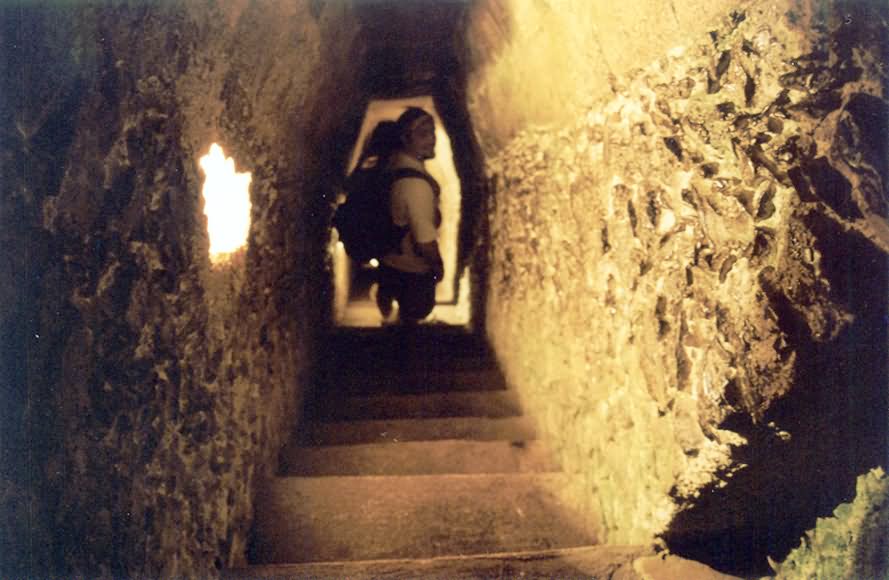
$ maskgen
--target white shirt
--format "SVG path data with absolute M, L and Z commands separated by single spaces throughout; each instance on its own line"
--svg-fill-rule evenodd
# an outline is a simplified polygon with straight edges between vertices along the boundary
M 390 198 L 390 209 L 394 225 L 409 226 L 409 233 L 401 240 L 401 254 L 392 253 L 382 258 L 382 262 L 398 270 L 419 273 L 431 271 L 428 263 L 415 251 L 415 243 L 427 243 L 437 239 L 437 229 L 435 224 L 436 200 L 431 186 L 425 179 L 416 177 L 405 177 L 394 182 Z M 397 153 L 390 167 L 394 169 L 409 168 L 427 173 L 422 162 L 402 153 Z

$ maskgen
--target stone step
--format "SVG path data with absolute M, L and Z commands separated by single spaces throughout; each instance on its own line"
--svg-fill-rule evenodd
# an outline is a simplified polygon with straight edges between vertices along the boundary
M 490 349 L 484 341 L 465 332 L 449 333 L 430 331 L 421 329 L 408 335 L 393 329 L 376 329 L 358 333 L 336 334 L 328 338 L 325 344 L 325 351 L 333 353 L 345 361 L 354 356 L 362 357 L 375 361 L 404 361 L 406 355 L 414 355 L 414 358 L 429 360 L 435 359 L 444 360 L 455 358 L 470 358 L 490 355 Z
M 424 357 L 391 359 L 381 357 L 373 352 L 349 351 L 345 355 L 334 354 L 326 362 L 328 375 L 335 376 L 344 373 L 350 375 L 360 372 L 436 372 L 458 370 L 469 371 L 495 369 L 497 365 L 494 357 L 484 354 L 468 354 L 461 356 L 442 356 L 436 352 Z
M 450 391 L 495 390 L 503 390 L 508 387 L 503 376 L 497 368 L 479 369 L 461 369 L 455 368 L 445 371 L 430 369 L 406 369 L 402 370 L 365 368 L 355 369 L 343 368 L 328 373 L 320 378 L 319 394 L 338 393 L 353 394 L 404 393 L 416 393 Z
M 349 344 L 384 344 L 398 341 L 407 336 L 418 342 L 445 345 L 467 345 L 483 347 L 486 343 L 483 338 L 472 333 L 467 327 L 441 324 L 423 324 L 407 330 L 398 326 L 378 327 L 343 327 L 335 328 L 327 337 L 328 342 L 334 344 L 342 343 Z
M 536 439 L 536 431 L 533 421 L 526 416 L 497 419 L 470 417 L 455 417 L 449 418 L 322 422 L 305 424 L 296 438 L 298 444 L 305 446 L 348 445 L 367 443 L 393 443 L 403 441 L 425 441 L 449 439 L 522 441 Z
M 638 559 L 651 553 L 650 548 L 639 546 L 608 546 L 602 545 L 565 549 L 405 560 L 344 561 L 316 563 L 262 565 L 224 571 L 222 575 L 226 580 L 247 579 L 281 580 L 290 579 L 337 580 L 345 578 L 352 580 L 414 580 L 420 578 L 427 580 L 476 580 L 480 578 L 565 579 L 614 579 L 619 570 L 621 580 L 642 579 L 635 573 L 633 564 Z
M 510 474 L 275 478 L 258 494 L 256 506 L 254 563 L 290 563 L 316 561 L 430 557 L 574 547 L 595 544 L 596 538 L 562 507 L 557 496 L 568 481 L 564 474 Z
M 316 421 L 344 421 L 398 419 L 412 419 L 463 416 L 501 418 L 522 415 L 522 409 L 515 391 L 502 390 L 485 392 L 447 392 L 423 394 L 392 394 L 368 396 L 350 396 L 338 401 L 330 401 L 331 404 L 320 406 L 311 418 Z
M 539 441 L 481 441 L 443 440 L 439 441 L 405 442 L 386 444 L 369 444 L 342 446 L 313 447 L 288 446 L 281 454 L 280 475 L 295 476 L 396 475 L 498 473 L 517 473 L 559 471 L 559 466 Z

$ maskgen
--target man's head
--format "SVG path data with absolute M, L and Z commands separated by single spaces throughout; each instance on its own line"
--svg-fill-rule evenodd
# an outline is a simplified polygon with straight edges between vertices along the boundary
M 416 107 L 409 107 L 396 121 L 403 150 L 408 154 L 420 160 L 432 159 L 435 155 L 435 125 L 433 117 L 423 109 Z

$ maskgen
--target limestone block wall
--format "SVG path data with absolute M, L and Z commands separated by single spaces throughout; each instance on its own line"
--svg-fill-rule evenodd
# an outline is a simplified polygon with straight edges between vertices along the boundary
M 826 379 L 801 371 L 831 351 L 813 345 L 834 344 L 851 324 L 867 321 L 855 340 L 877 357 L 870 383 L 849 385 L 832 373 L 833 404 L 848 397 L 879 405 L 885 372 L 885 334 L 879 321 L 885 315 L 886 187 L 885 139 L 878 136 L 888 117 L 879 46 L 887 31 L 881 19 L 858 12 L 840 19 L 802 3 L 749 2 L 733 10 L 715 7 L 722 15 L 687 37 L 656 34 L 634 63 L 628 56 L 648 29 L 622 37 L 623 64 L 608 81 L 594 55 L 583 52 L 607 24 L 575 6 L 537 2 L 532 10 L 547 10 L 546 18 L 519 20 L 533 3 L 489 2 L 469 41 L 480 51 L 505 46 L 491 64 L 476 71 L 469 88 L 472 119 L 490 153 L 486 161 L 491 191 L 488 210 L 487 330 L 509 380 L 574 479 L 574 489 L 566 497 L 610 543 L 643 543 L 666 530 L 678 515 L 750 471 L 741 459 L 782 454 L 786 490 L 822 477 L 791 461 L 781 442 L 805 431 L 804 422 L 840 433 L 844 419 L 836 415 L 825 425 L 813 413 L 793 428 L 767 420 L 775 400 L 822 385 Z M 775 490 L 744 488 L 737 506 L 717 506 L 714 527 L 744 526 L 763 503 L 750 498 Z M 845 432 L 838 447 L 816 450 L 863 459 L 818 467 L 857 470 L 876 459 L 853 431 Z M 609 84 L 611 92 L 586 104 L 559 91 L 587 72 L 591 83 Z M 507 83 L 531 77 L 529 107 L 500 107 Z M 537 60 L 569 20 L 570 41 L 553 49 L 574 65 L 563 68 Z M 845 262 L 873 272 L 872 281 L 851 289 Z M 500 126 L 511 114 L 523 130 L 510 140 Z M 769 526 L 800 507 L 788 492 L 788 502 Z M 869 426 L 885 444 L 885 429 L 876 423 Z M 758 439 L 752 442 L 743 426 L 754 425 Z M 839 358 L 858 347 L 833 350 Z M 569 120 L 552 111 L 574 110 Z M 536 42 L 518 41 L 533 32 Z
M 356 27 L 347 6 L 305 1 L 275 4 L 249 2 L 15 6 L 4 9 L 3 95 L 2 264 L 3 272 L 2 315 L 4 382 L 2 495 L 3 500 L 4 574 L 151 577 L 212 577 L 219 568 L 244 563 L 254 487 L 274 464 L 277 450 L 295 422 L 327 303 L 324 246 L 328 206 L 321 183 L 333 164 L 346 157 L 348 143 L 320 146 L 361 108 L 347 63 L 362 54 L 353 44 Z M 210 267 L 198 158 L 218 141 L 242 171 L 251 171 L 252 225 L 247 248 L 225 266 Z

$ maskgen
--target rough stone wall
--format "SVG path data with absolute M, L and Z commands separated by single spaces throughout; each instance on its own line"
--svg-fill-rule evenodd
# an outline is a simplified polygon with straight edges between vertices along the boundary
M 712 1 L 692 0 L 630 0 L 619 2 L 580 0 L 485 0 L 473 4 L 467 19 L 469 42 L 466 59 L 469 70 L 473 71 L 472 86 L 467 103 L 487 154 L 492 154 L 527 126 L 569 123 L 577 117 L 576 105 L 611 94 L 609 77 L 625 75 L 629 70 L 659 58 L 665 51 L 705 32 L 713 18 L 747 3 L 727 0 Z
M 116 3 L 100 6 L 20 5 L 4 10 L 2 243 L 3 285 L 4 470 L 2 474 L 4 573 L 145 577 L 208 577 L 221 567 L 243 563 L 256 483 L 274 465 L 277 449 L 297 418 L 317 330 L 327 307 L 324 243 L 328 207 L 321 183 L 331 164 L 346 157 L 348 143 L 321 147 L 335 125 L 360 108 L 347 64 L 360 56 L 353 44 L 355 25 L 346 6 L 304 3 Z M 252 225 L 248 249 L 224 267 L 210 268 L 198 159 L 215 140 L 237 161 L 239 171 L 251 171 Z M 23 83 L 29 88 L 23 96 L 10 99 Z
M 613 543 L 647 542 L 716 490 L 736 489 L 735 506 L 714 506 L 713 528 L 749 525 L 752 510 L 779 509 L 754 516 L 777 526 L 799 506 L 825 490 L 824 478 L 848 479 L 884 458 L 885 427 L 872 415 L 859 431 L 841 426 L 856 419 L 854 413 L 814 416 L 830 407 L 846 409 L 884 404 L 885 363 L 886 231 L 885 67 L 886 23 L 859 4 L 837 18 L 806 3 L 751 2 L 673 46 L 655 43 L 662 56 L 610 80 L 611 95 L 588 101 L 573 118 L 537 127 L 528 115 L 526 129 L 486 159 L 492 192 L 488 210 L 490 235 L 487 328 L 505 372 L 576 482 L 568 499 Z M 521 37 L 519 32 L 476 25 L 479 51 L 505 43 L 513 71 L 480 68 L 470 85 L 473 120 L 489 149 L 503 138 L 494 109 L 500 102 L 490 88 L 507 76 L 522 78 L 537 71 L 534 53 L 550 41 L 521 44 L 500 40 Z M 738 458 L 753 462 L 773 453 L 787 462 L 776 504 L 763 499 L 778 488 L 737 489 L 732 482 L 752 468 Z M 768 420 L 776 399 L 808 391 L 820 393 L 808 412 L 783 425 Z M 536 38 L 563 34 L 547 20 L 515 24 L 525 4 L 489 2 L 517 26 L 534 27 Z M 806 453 L 790 458 L 781 442 L 802 433 L 821 471 L 805 467 Z M 555 96 L 537 101 L 536 109 L 574 108 L 581 102 Z M 871 375 L 847 373 L 861 355 L 875 356 Z M 551 67 L 540 91 L 578 74 Z M 872 273 L 871 282 L 851 285 L 849 264 Z M 552 9 L 552 18 L 596 29 L 588 20 Z M 837 434 L 837 441 L 818 447 L 810 435 L 815 429 Z M 739 425 L 755 425 L 756 442 Z M 861 321 L 853 339 L 842 333 Z M 626 51 L 642 40 L 626 37 Z M 833 355 L 834 365 L 816 362 Z

